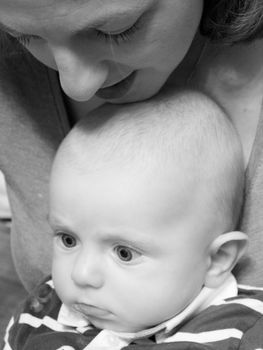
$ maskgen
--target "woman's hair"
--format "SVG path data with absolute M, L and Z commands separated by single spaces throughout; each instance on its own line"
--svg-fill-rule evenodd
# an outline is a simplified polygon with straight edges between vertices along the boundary
M 232 44 L 240 42 L 249 42 L 255 39 L 262 38 L 263 36 L 263 0 L 204 0 L 204 9 L 200 27 L 201 34 L 207 36 L 212 40 L 217 41 L 221 43 Z

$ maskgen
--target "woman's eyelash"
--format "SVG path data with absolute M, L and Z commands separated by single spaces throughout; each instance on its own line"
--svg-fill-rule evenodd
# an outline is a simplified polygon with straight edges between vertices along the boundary
M 116 34 L 106 33 L 102 31 L 97 31 L 97 36 L 107 41 L 113 41 L 117 44 L 119 44 L 123 42 L 128 41 L 132 35 L 138 31 L 139 29 L 138 20 L 136 23 L 129 28 L 122 32 Z
M 122 32 L 115 34 L 108 33 L 100 31 L 96 31 L 97 36 L 107 41 L 113 41 L 117 44 L 124 42 L 129 40 L 131 36 L 139 30 L 139 21 L 138 21 L 129 28 Z M 29 45 L 31 40 L 33 39 L 37 40 L 41 39 L 38 36 L 32 35 L 21 34 L 21 35 L 13 37 L 18 41 L 25 46 Z
M 32 35 L 27 35 L 21 34 L 20 36 L 16 36 L 15 39 L 25 46 L 28 46 L 29 45 L 31 40 L 34 39 L 40 39 L 39 37 Z
M 98 37 L 102 38 L 107 41 L 113 41 L 117 44 L 124 42 L 129 40 L 131 36 L 139 30 L 139 26 L 138 21 L 135 23 L 129 28 L 120 33 L 115 34 L 107 33 L 98 30 L 96 33 Z M 37 36 L 33 35 L 22 34 L 20 35 L 15 37 L 13 36 L 16 40 L 20 42 L 22 45 L 27 46 L 29 45 L 31 40 L 34 39 L 41 39 Z

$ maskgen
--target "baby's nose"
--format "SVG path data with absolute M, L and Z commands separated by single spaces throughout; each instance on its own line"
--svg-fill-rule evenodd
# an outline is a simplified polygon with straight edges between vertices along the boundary
M 78 257 L 76 258 L 75 263 L 72 270 L 71 277 L 75 284 L 81 288 L 86 287 L 90 287 L 98 289 L 102 287 L 104 283 L 104 277 L 102 263 L 100 258 L 94 254 L 86 253 L 80 253 Z

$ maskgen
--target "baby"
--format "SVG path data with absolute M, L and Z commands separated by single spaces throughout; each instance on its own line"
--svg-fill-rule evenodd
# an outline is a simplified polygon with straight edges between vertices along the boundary
M 237 134 L 225 115 L 211 100 L 199 93 L 189 91 L 136 104 L 102 107 L 75 126 L 62 143 L 55 158 L 51 175 L 49 217 L 54 237 L 52 277 L 43 283 L 27 301 L 16 317 L 11 320 L 6 333 L 5 349 L 41 350 L 72 349 L 121 349 L 130 345 L 132 349 L 190 349 L 253 349 L 263 345 L 262 330 L 263 295 L 261 291 L 246 287 L 238 288 L 231 271 L 246 249 L 247 236 L 235 230 L 240 216 L 243 196 L 244 169 L 242 149 Z

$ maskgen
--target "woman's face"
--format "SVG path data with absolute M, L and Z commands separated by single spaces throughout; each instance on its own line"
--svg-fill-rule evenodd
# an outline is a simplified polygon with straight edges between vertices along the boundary
M 189 48 L 197 30 L 202 12 L 204 0 L 75 0 L 1 0 L 0 7 L 0 22 L 4 30 L 14 36 L 40 61 L 46 65 L 58 71 L 62 88 L 69 97 L 78 101 L 88 101 L 94 94 L 109 102 L 120 103 L 143 100 L 157 93 L 172 72 L 182 60 Z

